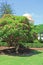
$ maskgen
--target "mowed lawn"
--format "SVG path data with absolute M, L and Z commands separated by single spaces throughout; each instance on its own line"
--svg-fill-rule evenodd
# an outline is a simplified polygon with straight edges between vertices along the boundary
M 30 56 L 25 56 L 27 57 L 23 56 L 12 56 L 4 55 L 0 55 L 0 65 L 43 65 L 43 51 L 40 51 L 41 53 Z

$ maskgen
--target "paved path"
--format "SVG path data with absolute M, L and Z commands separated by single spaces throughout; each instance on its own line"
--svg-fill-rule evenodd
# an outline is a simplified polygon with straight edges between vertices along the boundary
M 31 48 L 29 49 L 38 50 L 43 50 L 43 48 Z

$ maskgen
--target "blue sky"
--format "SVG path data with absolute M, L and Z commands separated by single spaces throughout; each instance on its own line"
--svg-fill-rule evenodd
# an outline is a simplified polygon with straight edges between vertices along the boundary
M 8 1 L 6 2 L 12 5 L 11 6 L 14 14 L 15 13 L 17 14 L 15 15 L 20 15 L 20 16 L 24 14 L 24 13 L 28 13 L 32 15 L 32 17 L 34 20 L 35 21 L 34 24 L 43 24 L 43 0 L 0 0 L 0 4 L 2 2 Z M 14 12 L 14 10 L 15 10 L 15 11 Z

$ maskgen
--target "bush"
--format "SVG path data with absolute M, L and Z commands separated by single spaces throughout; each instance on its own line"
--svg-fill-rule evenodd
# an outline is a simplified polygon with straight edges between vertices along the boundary
M 34 39 L 34 43 L 38 43 L 40 42 L 36 39 L 35 41 Z
M 42 47 L 42 44 L 40 43 L 33 43 L 33 47 L 36 48 L 34 47 L 38 48 Z
M 0 42 L 0 46 L 7 46 L 9 45 L 5 42 Z
M 38 43 L 40 42 L 36 43 L 25 43 L 24 47 L 25 45 L 27 47 L 28 46 L 30 48 L 43 48 L 43 43 Z

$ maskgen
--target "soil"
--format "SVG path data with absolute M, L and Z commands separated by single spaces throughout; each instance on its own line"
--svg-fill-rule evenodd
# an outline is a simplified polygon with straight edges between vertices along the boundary
M 14 47 L 5 47 L 1 46 L 0 49 L 0 55 L 6 54 L 9 55 L 17 55 Z M 28 48 L 22 47 L 24 48 L 19 48 L 18 52 L 20 52 L 17 54 L 28 54 L 32 51 L 30 50 L 43 50 L 43 48 Z

